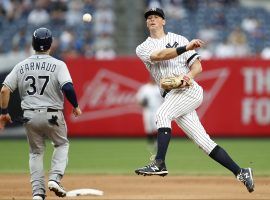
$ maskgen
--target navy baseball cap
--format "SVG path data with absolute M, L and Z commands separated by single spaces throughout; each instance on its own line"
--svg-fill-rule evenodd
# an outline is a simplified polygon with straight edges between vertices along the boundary
M 165 19 L 165 15 L 162 9 L 158 8 L 153 8 L 149 9 L 148 11 L 146 11 L 144 15 L 145 19 L 146 19 L 151 15 L 157 15 L 163 18 L 164 19 Z

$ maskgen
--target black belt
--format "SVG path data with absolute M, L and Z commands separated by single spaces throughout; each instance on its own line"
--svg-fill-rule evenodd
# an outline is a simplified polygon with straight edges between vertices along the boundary
M 170 91 L 171 90 L 166 90 L 168 91 L 164 90 L 161 96 L 164 98 L 165 98 L 165 97 Z
M 57 109 L 47 108 L 47 112 L 58 112 L 58 110 Z M 28 110 L 32 111 L 39 110 L 44 110 L 42 109 L 26 109 L 23 111 Z

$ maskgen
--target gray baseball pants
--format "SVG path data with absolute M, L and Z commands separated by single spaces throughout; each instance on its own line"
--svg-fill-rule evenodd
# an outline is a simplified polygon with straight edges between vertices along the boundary
M 54 147 L 54 151 L 51 160 L 51 167 L 48 179 L 53 180 L 59 182 L 64 174 L 66 166 L 67 166 L 68 158 L 69 142 L 67 138 L 67 129 L 63 113 L 62 111 L 50 111 L 49 113 L 47 109 L 40 109 L 36 110 L 24 110 L 24 118 L 26 121 L 24 124 L 30 149 L 29 154 L 29 163 L 33 196 L 37 194 L 45 194 L 46 189 L 45 184 L 45 178 L 43 164 L 43 159 L 45 148 L 45 142 L 46 138 L 50 139 Z M 52 122 L 51 120 L 54 118 Z

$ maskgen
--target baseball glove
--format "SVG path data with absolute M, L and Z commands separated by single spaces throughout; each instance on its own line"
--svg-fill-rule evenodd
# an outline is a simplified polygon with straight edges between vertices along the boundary
M 189 76 L 185 75 L 182 75 L 181 73 L 181 75 L 173 77 L 162 78 L 160 81 L 160 86 L 165 90 L 169 90 L 174 89 L 183 88 L 187 87 L 192 86 L 193 82 L 193 78 L 192 80 Z

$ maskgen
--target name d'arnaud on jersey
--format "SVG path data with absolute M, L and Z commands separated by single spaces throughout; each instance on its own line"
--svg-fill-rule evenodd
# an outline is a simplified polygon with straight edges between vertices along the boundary
M 54 64 L 43 62 L 30 62 L 25 64 L 20 67 L 20 73 L 22 74 L 28 71 L 39 70 L 43 70 L 47 71 L 54 72 L 56 68 L 56 64 Z

